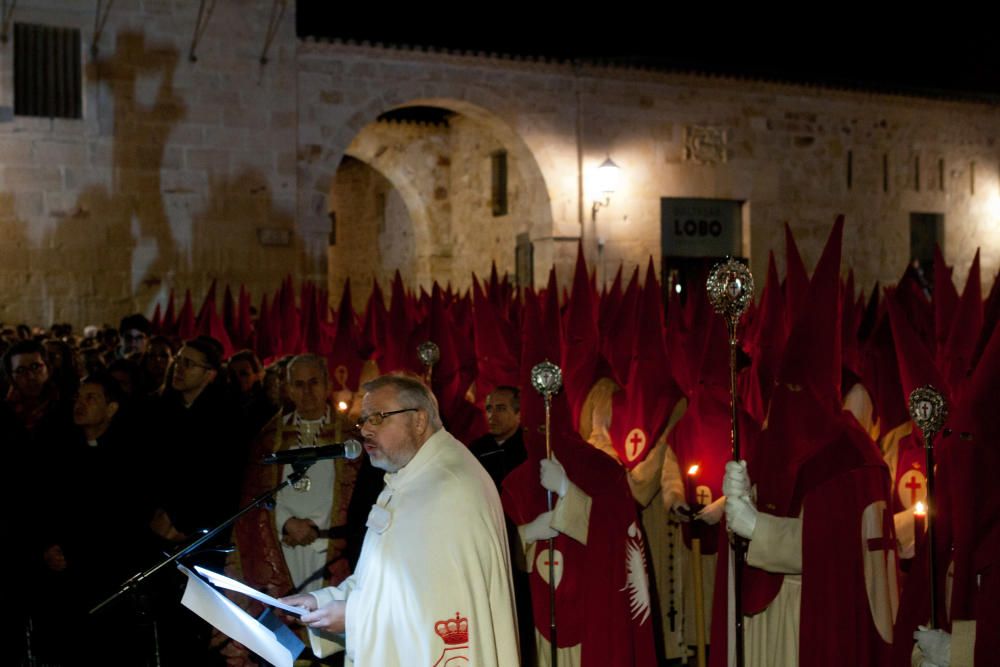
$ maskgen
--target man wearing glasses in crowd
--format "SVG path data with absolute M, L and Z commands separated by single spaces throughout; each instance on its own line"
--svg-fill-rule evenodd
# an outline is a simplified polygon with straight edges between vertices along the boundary
M 346 647 L 347 663 L 384 666 L 443 663 L 461 657 L 476 665 L 519 665 L 512 595 L 510 564 L 503 515 L 495 485 L 467 448 L 443 429 L 436 401 L 427 387 L 415 379 L 389 375 L 365 383 L 359 427 L 371 464 L 386 471 L 385 485 L 369 515 L 359 564 L 354 574 L 337 587 L 287 598 L 288 603 L 310 609 L 301 621 L 309 626 L 313 650 L 321 657 Z

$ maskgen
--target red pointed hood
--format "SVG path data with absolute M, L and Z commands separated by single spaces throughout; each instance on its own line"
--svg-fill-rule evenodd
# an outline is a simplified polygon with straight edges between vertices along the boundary
M 683 395 L 673 379 L 663 337 L 663 322 L 662 295 L 653 265 L 650 259 L 643 289 L 632 358 L 626 382 L 613 398 L 613 417 L 610 430 L 611 440 L 621 462 L 630 469 L 644 460 L 665 428 L 673 408 Z
M 597 379 L 596 374 L 598 364 L 599 338 L 596 310 L 581 243 L 578 247 L 577 260 L 571 296 L 567 305 L 564 320 L 563 358 L 562 363 L 566 393 L 572 412 L 574 427 L 578 426 L 583 404 L 591 388 Z
M 786 259 L 785 301 L 785 316 L 786 330 L 790 330 L 799 314 L 805 306 L 809 284 L 809 277 L 789 225 L 786 222 L 785 227 Z
M 539 299 L 530 288 L 524 291 L 524 306 L 522 319 L 520 368 L 518 385 L 521 389 L 521 418 L 529 460 L 537 461 L 545 456 L 544 436 L 542 429 L 545 423 L 544 400 L 531 384 L 531 370 L 544 360 L 558 365 L 562 355 L 560 319 L 557 312 L 552 316 L 544 315 Z M 574 431 L 569 407 L 563 390 L 553 399 L 553 433 L 569 434 Z M 554 290 L 550 280 L 550 292 Z
M 983 325 L 973 358 L 973 366 L 976 362 L 982 354 L 985 347 L 989 341 L 997 324 L 1000 319 L 1000 272 L 994 278 L 991 288 L 983 307 Z
M 155 334 L 161 333 L 161 327 L 162 319 L 161 310 L 161 306 L 158 302 L 155 307 L 153 316 L 151 320 L 151 331 Z
M 276 356 L 276 354 L 271 323 L 270 311 L 267 294 L 262 295 L 260 306 L 258 310 L 258 317 L 255 332 L 255 347 L 258 357 L 267 365 L 268 360 Z
M 359 389 L 363 360 L 358 351 L 358 334 L 355 314 L 353 307 L 350 280 L 348 279 L 345 284 L 337 312 L 335 326 L 329 348 L 325 353 L 331 373 L 331 387 L 336 391 L 344 389 L 354 392 Z
M 177 335 L 182 340 L 188 340 L 196 335 L 196 325 L 190 289 L 185 291 L 185 299 L 181 309 L 178 315 L 177 328 Z
M 213 279 L 196 317 L 196 328 L 200 331 L 205 330 L 205 325 L 209 310 L 217 312 L 216 292 L 217 288 L 217 280 Z
M 841 342 L 839 276 L 844 219 L 840 215 L 834 225 L 810 283 L 804 308 L 796 317 L 785 347 L 768 416 L 768 424 L 751 464 L 750 477 L 758 483 L 760 498 L 758 505 L 782 516 L 797 516 L 799 509 L 795 486 L 799 467 L 813 456 L 842 428 L 840 396 L 841 364 L 840 358 Z
M 939 369 L 950 387 L 957 388 L 972 373 L 976 344 L 980 336 L 983 323 L 983 309 L 980 274 L 980 254 L 977 248 L 961 298 L 956 306 L 949 333 L 943 345 L 937 350 L 937 360 Z
M 373 280 L 373 287 L 366 306 L 364 317 L 364 325 L 360 343 L 360 353 L 363 359 L 373 359 L 380 363 L 385 351 L 386 324 L 388 315 L 382 290 L 377 281 Z
M 749 387 L 745 395 L 747 410 L 759 423 L 763 423 L 775 384 L 786 336 L 783 295 L 773 254 L 770 252 L 767 277 L 760 301 L 761 305 L 757 318 L 756 336 L 751 353 L 751 366 L 748 376 Z
M 934 351 L 942 349 L 945 345 L 951 329 L 955 312 L 958 305 L 959 297 L 953 281 L 952 268 L 946 265 L 939 245 L 935 245 L 933 261 L 934 272 L 933 277 L 934 285 L 933 290 L 934 346 Z
M 416 315 L 416 308 L 411 302 L 411 298 L 404 290 L 400 273 L 396 271 L 392 285 L 391 299 L 386 326 L 385 347 L 380 372 L 385 373 L 396 371 L 407 371 L 423 375 L 424 369 L 417 356 L 415 347 L 423 340 L 411 344 L 414 332 L 419 325 Z
M 926 385 L 934 386 L 947 397 L 951 396 L 950 388 L 936 366 L 931 352 L 917 334 L 899 302 L 899 290 L 887 294 L 886 302 L 899 371 L 904 404 L 908 403 L 908 398 L 914 389 Z
M 479 281 L 473 275 L 473 317 L 475 328 L 475 351 L 478 370 L 477 387 L 477 401 L 482 404 L 488 394 L 501 385 L 516 386 L 518 382 L 518 366 L 520 359 L 520 332 L 508 320 L 505 313 L 500 312 L 480 287 Z
M 241 348 L 248 348 L 252 346 L 253 330 L 250 295 L 243 284 L 241 284 L 238 300 L 238 317 L 236 325 L 236 332 L 234 344 Z
M 177 324 L 175 310 L 175 290 L 171 288 L 167 302 L 167 305 L 165 310 L 161 327 L 161 332 L 168 336 L 176 334 Z
M 623 279 L 623 265 L 620 263 L 611 287 L 603 291 L 600 296 L 598 310 L 598 323 L 600 334 L 602 339 L 607 335 L 616 313 L 621 304 L 623 297 L 622 285 Z
M 632 359 L 637 325 L 639 294 L 640 294 L 638 266 L 636 268 L 627 287 L 615 306 L 609 306 L 607 310 L 609 313 L 607 327 L 601 338 L 601 355 L 606 361 L 613 380 L 621 387 L 627 380 Z M 607 298 L 613 299 L 614 289 Z
M 865 385 L 869 392 L 881 433 L 886 433 L 909 420 L 897 358 L 897 351 L 888 309 L 889 296 L 878 302 L 877 292 L 873 293 L 866 316 L 872 318 L 871 332 L 868 336 L 863 349 L 863 357 Z
M 222 315 L 223 323 L 231 339 L 235 337 L 236 331 L 236 304 L 230 287 L 227 283 L 224 292 Z

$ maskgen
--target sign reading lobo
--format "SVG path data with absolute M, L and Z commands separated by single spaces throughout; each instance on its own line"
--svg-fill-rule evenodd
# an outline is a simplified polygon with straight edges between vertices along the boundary
M 741 201 L 683 198 L 661 198 L 661 230 L 663 246 L 665 255 L 681 257 L 711 257 L 738 256 L 742 254 L 742 230 Z

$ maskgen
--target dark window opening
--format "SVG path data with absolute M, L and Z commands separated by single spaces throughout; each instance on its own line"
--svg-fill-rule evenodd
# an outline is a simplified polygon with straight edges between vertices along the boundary
M 82 86 L 81 41 L 80 31 L 76 29 L 17 23 L 14 27 L 14 115 L 55 118 L 82 118 Z
M 910 257 L 912 266 L 925 281 L 925 288 L 931 289 L 934 283 L 933 264 L 935 245 L 944 248 L 944 215 L 937 213 L 914 212 L 910 214 Z
M 491 183 L 491 193 L 492 215 L 496 217 L 508 214 L 508 181 L 507 152 L 502 149 L 491 154 L 491 170 L 492 174 Z

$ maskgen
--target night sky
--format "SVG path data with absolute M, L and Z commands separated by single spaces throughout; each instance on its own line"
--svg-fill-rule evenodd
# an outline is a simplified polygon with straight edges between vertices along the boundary
M 827 12 L 821 21 L 782 15 L 770 20 L 756 12 L 743 16 L 727 16 L 719 5 L 717 15 L 679 16 L 675 11 L 657 10 L 658 16 L 649 15 L 649 7 L 617 10 L 608 18 L 583 13 L 590 10 L 566 9 L 557 21 L 554 9 L 515 9 L 506 3 L 469 5 L 469 9 L 454 13 L 439 5 L 424 5 L 413 16 L 403 16 L 381 4 L 377 11 L 347 10 L 328 0 L 297 0 L 297 32 L 302 37 L 329 38 L 556 59 L 592 61 L 668 70 L 723 74 L 797 83 L 814 83 L 855 89 L 981 100 L 1000 104 L 1000 50 L 984 16 L 966 21 L 902 16 L 897 20 L 876 20 L 864 14 L 838 14 L 834 7 L 813 7 L 810 13 Z

